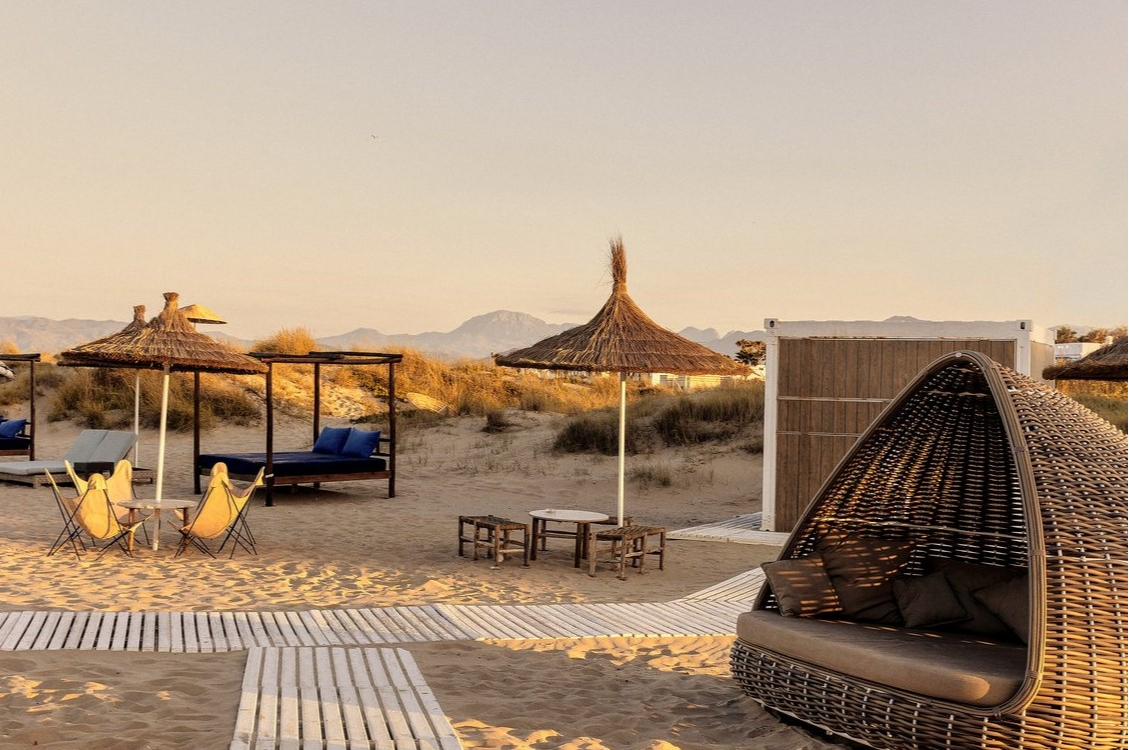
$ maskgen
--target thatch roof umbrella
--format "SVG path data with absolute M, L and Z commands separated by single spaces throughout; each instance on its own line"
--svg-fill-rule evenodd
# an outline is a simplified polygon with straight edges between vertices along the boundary
M 99 359 L 99 352 L 108 349 L 113 350 L 118 346 L 115 342 L 119 340 L 127 340 L 146 325 L 145 316 L 145 305 L 134 305 L 134 317 L 121 331 L 91 342 L 77 346 L 62 355 L 68 358 L 58 364 L 65 366 L 81 366 L 104 367 L 112 366 L 104 363 Z M 134 433 L 140 435 L 140 371 L 135 376 Z M 139 450 L 139 441 L 134 444 L 133 452 L 135 466 L 138 462 Z
M 230 349 L 206 335 L 196 331 L 192 324 L 177 307 L 178 293 L 166 292 L 163 311 L 146 324 L 138 327 L 129 326 L 121 332 L 62 353 L 62 364 L 114 367 L 133 367 L 163 370 L 163 378 L 156 486 L 156 500 L 162 499 L 165 439 L 167 430 L 169 375 L 171 371 L 201 371 L 245 374 L 265 372 L 265 367 L 258 360 Z
M 626 284 L 626 255 L 621 238 L 611 240 L 612 294 L 603 307 L 587 324 L 570 329 L 522 349 L 495 356 L 496 364 L 508 367 L 618 373 L 620 377 L 619 454 L 617 520 L 622 526 L 624 515 L 625 438 L 626 420 L 626 377 L 628 373 L 713 374 L 747 375 L 750 371 L 746 366 L 662 327 L 649 318 L 628 295 Z
M 223 319 L 213 310 L 205 306 L 198 304 L 191 304 L 180 309 L 188 320 L 194 323 L 217 324 L 225 324 L 228 322 Z
M 1044 368 L 1042 375 L 1045 380 L 1081 380 L 1126 381 L 1129 377 L 1129 338 L 1124 336 L 1078 360 Z

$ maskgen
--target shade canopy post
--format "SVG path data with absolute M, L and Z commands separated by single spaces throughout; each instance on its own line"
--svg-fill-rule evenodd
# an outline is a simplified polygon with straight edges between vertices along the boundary
M 617 525 L 621 528 L 624 524 L 625 494 L 625 465 L 626 443 L 626 386 L 627 376 L 626 372 L 621 372 L 619 378 L 620 404 L 618 442 L 618 466 Z
M 163 498 L 163 478 L 165 458 L 165 452 L 167 421 L 167 413 L 169 390 L 170 370 L 167 364 L 162 371 L 162 387 L 157 468 L 155 495 L 158 502 Z

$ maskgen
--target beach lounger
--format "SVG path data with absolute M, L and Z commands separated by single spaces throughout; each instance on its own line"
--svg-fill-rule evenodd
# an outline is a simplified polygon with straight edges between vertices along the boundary
M 136 442 L 137 437 L 133 432 L 106 430 L 83 430 L 62 460 L 25 461 L 0 463 L 0 481 L 16 482 L 37 486 L 45 482 L 45 472 L 53 474 L 56 482 L 68 482 L 66 462 L 70 463 L 80 473 L 111 470 L 117 462 L 124 458 Z

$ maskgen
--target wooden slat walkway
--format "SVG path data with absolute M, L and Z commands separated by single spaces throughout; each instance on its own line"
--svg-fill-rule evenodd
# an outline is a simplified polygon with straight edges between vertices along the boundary
M 463 746 L 408 651 L 392 648 L 291 647 L 250 648 L 234 735 L 229 750 L 304 750 L 323 747 L 328 750 L 403 750 L 418 748 L 426 750 L 458 750 Z
M 784 545 L 789 535 L 785 533 L 761 531 L 762 513 L 755 513 L 735 517 L 730 519 L 668 532 L 667 538 L 674 540 L 716 541 L 746 544 L 771 545 Z
M 463 747 L 411 657 L 404 649 L 376 647 L 389 644 L 469 640 L 518 640 L 594 637 L 667 637 L 733 634 L 737 615 L 750 607 L 765 577 L 756 569 L 671 602 L 531 605 L 438 605 L 273 612 L 102 612 L 21 611 L 0 612 L 0 651 L 81 650 L 200 652 L 249 650 L 232 750 L 353 750 L 367 748 L 454 750 Z
M 728 635 L 734 632 L 736 615 L 750 607 L 751 599 L 729 600 L 707 596 L 670 602 L 555 605 L 445 605 L 348 610 L 316 610 L 296 612 L 58 612 L 29 611 L 0 613 L 0 651 L 83 650 L 194 652 L 220 652 L 255 648 L 361 646 L 468 640 L 515 640 L 551 638 Z

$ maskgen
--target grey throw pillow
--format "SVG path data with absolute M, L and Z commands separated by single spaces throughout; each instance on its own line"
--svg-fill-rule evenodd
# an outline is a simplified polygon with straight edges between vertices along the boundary
M 969 619 L 969 615 L 960 602 L 944 574 L 938 573 L 925 576 L 896 578 L 892 583 L 894 595 L 906 627 L 923 628 L 952 624 Z
M 1028 576 L 1022 575 L 1011 579 L 985 587 L 974 592 L 974 597 L 1007 625 L 1024 643 L 1028 642 L 1030 623 Z
M 1011 580 L 1016 574 L 1011 570 L 1000 566 L 982 565 L 949 560 L 941 560 L 936 563 L 935 569 L 945 574 L 960 602 L 969 615 L 968 620 L 952 625 L 953 629 L 974 634 L 1011 639 L 1013 635 L 1011 628 L 976 597 L 974 593 L 989 586 Z
M 855 620 L 897 625 L 902 623 L 901 614 L 894 596 L 891 580 L 900 574 L 908 562 L 914 546 L 909 542 L 867 538 L 855 536 L 837 536 L 820 542 L 817 547 L 842 606 L 843 615 Z
M 816 554 L 805 558 L 787 559 L 762 564 L 766 577 L 779 605 L 781 614 L 785 616 L 812 616 L 840 611 L 840 605 L 835 589 L 827 575 L 822 559 Z

